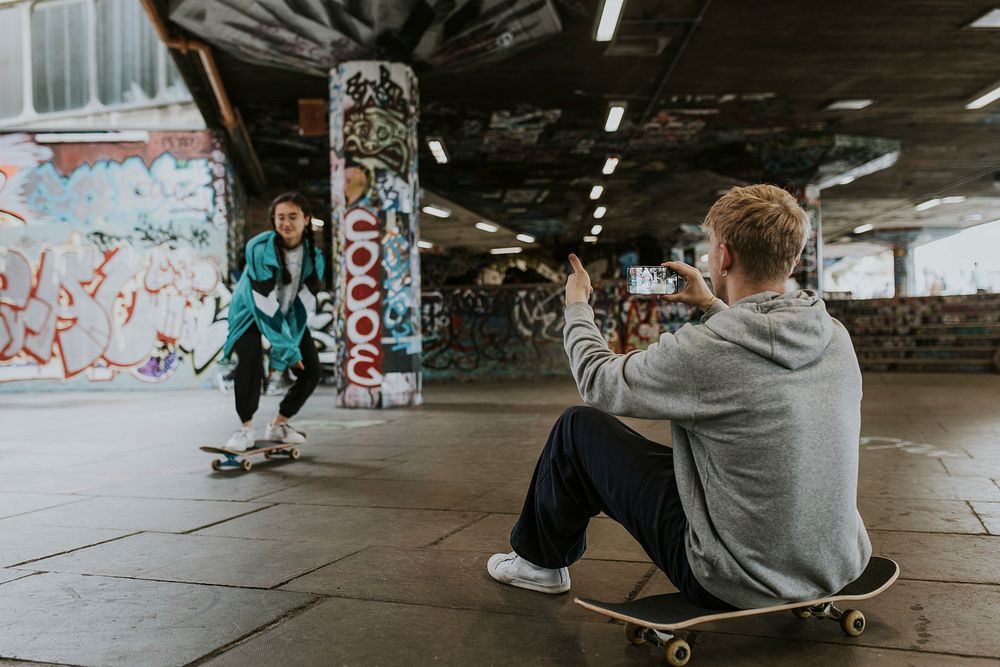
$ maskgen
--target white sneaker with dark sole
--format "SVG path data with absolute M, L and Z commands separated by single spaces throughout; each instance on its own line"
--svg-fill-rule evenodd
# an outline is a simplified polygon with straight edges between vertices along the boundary
M 491 577 L 500 582 L 513 586 L 547 594 L 558 594 L 570 591 L 571 583 L 568 568 L 564 567 L 556 569 L 539 567 L 520 557 L 517 553 L 513 551 L 507 554 L 499 553 L 494 555 L 488 560 L 487 570 Z

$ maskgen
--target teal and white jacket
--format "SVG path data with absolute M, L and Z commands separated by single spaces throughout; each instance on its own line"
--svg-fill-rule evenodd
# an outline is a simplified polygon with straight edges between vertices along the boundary
M 229 357 L 237 340 L 254 324 L 272 345 L 269 354 L 271 368 L 279 372 L 301 361 L 299 347 L 306 328 L 308 315 L 302 300 L 302 290 L 308 277 L 314 272 L 321 281 L 326 267 L 320 250 L 314 247 L 313 257 L 304 254 L 302 269 L 294 300 L 287 316 L 282 313 L 279 303 L 281 288 L 281 270 L 277 255 L 276 232 L 267 231 L 252 238 L 247 244 L 245 269 L 234 290 L 228 313 L 229 334 L 223 349 L 223 358 Z

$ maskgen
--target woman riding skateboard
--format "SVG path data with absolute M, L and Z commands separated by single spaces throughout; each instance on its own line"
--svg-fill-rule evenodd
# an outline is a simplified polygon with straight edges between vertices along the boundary
M 268 354 L 270 369 L 280 373 L 288 367 L 295 376 L 295 381 L 281 402 L 276 417 L 266 427 L 265 440 L 286 444 L 298 444 L 305 441 L 305 435 L 291 427 L 288 422 L 301 408 L 318 384 L 320 377 L 318 354 L 307 326 L 307 311 L 302 298 L 311 299 L 320 289 L 324 271 L 324 261 L 312 238 L 310 207 L 304 196 L 296 192 L 289 192 L 275 198 L 268 211 L 273 230 L 261 233 L 248 242 L 246 250 L 246 267 L 234 290 L 228 316 L 229 332 L 223 351 L 223 359 L 235 351 L 239 360 L 234 375 L 235 406 L 242 425 L 228 440 L 226 448 L 240 451 L 254 448 L 255 439 L 252 420 L 258 406 L 262 383 L 265 377 L 262 335 L 270 342 Z

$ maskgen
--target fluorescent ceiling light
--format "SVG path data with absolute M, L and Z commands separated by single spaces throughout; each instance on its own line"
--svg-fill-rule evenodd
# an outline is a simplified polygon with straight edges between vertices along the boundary
M 602 169 L 602 174 L 609 175 L 613 174 L 619 162 L 619 157 L 608 157 Z
M 311 218 L 311 224 L 312 226 L 317 228 L 321 228 L 325 226 L 325 221 L 321 219 L 313 218 Z
M 841 180 L 837 183 L 840 185 L 846 185 L 851 183 L 855 181 L 857 179 L 853 176 L 848 176 L 841 178 Z
M 495 248 L 490 250 L 490 253 L 495 255 L 506 254 L 515 254 L 520 253 L 524 250 L 520 247 L 507 247 L 503 248 Z
M 975 213 L 977 214 L 970 214 L 963 216 L 962 221 L 970 221 L 974 222 L 976 221 L 980 221 L 984 218 L 983 214 Z
M 626 104 L 623 102 L 616 102 L 609 105 L 608 114 L 604 128 L 606 132 L 614 132 L 618 130 L 624 116 Z
M 585 243 L 597 243 L 599 237 L 595 236 L 589 235 L 584 237 L 584 239 L 583 239 Z
M 479 222 L 475 224 L 476 228 L 486 232 L 497 232 L 499 228 L 495 225 L 485 222 Z
M 1000 99 L 1000 85 L 996 85 L 996 86 L 981 94 L 965 105 L 965 108 L 969 110 L 974 110 L 982 108 Z
M 983 29 L 1000 28 L 1000 9 L 994 8 L 982 16 L 971 23 L 968 27 L 979 29 Z
M 425 249 L 429 249 L 433 248 L 433 244 L 430 242 L 422 240 L 421 240 L 417 242 L 418 247 Z
M 604 217 L 607 211 L 606 207 L 602 206 L 598 206 L 594 211 L 592 216 L 596 219 L 600 219 Z
M 603 6 L 595 36 L 595 40 L 599 42 L 606 42 L 612 40 L 618 25 L 624 4 L 624 0 L 605 0 Z
M 942 202 L 942 200 L 938 198 L 934 198 L 923 202 L 915 206 L 915 210 L 920 211 L 928 210 L 935 207 L 940 205 Z
M 527 243 L 533 243 L 537 240 L 535 237 L 527 234 L 517 234 L 516 239 L 522 242 Z
M 865 224 L 858 227 L 854 228 L 853 233 L 857 234 L 861 234 L 871 230 L 874 228 L 874 225 L 869 223 L 870 224 Z
M 966 196 L 949 196 L 941 199 L 941 203 L 946 204 L 955 204 L 962 203 L 966 201 Z
M 451 212 L 449 210 L 430 205 L 422 207 L 423 212 L 433 216 L 443 218 L 447 218 L 451 216 Z
M 428 145 L 436 161 L 440 164 L 444 164 L 448 162 L 448 157 L 444 147 L 443 142 L 439 139 L 428 139 Z
M 604 189 L 604 185 L 594 185 L 590 193 L 589 198 L 592 200 L 597 200 L 602 196 Z
M 824 110 L 828 111 L 849 110 L 861 110 L 873 104 L 874 100 L 870 99 L 843 99 L 839 100 L 836 100 L 827 105 Z
M 602 232 L 603 228 L 603 226 L 599 224 L 597 224 L 592 227 L 591 231 L 591 235 L 598 235 Z

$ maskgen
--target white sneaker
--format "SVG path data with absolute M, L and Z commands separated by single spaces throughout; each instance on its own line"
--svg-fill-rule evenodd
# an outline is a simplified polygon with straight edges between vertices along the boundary
M 269 423 L 265 432 L 265 440 L 286 444 L 300 444 L 306 442 L 306 435 L 294 430 L 287 422 L 279 425 Z
M 224 448 L 234 451 L 244 451 L 255 448 L 255 444 L 254 431 L 252 427 L 241 427 L 231 435 Z
M 494 555 L 489 559 L 487 569 L 490 576 L 499 582 L 530 590 L 548 594 L 556 594 L 563 593 L 569 590 L 571 585 L 568 567 L 555 569 L 539 567 L 520 557 L 517 553 L 512 551 L 508 554 L 500 553 Z

